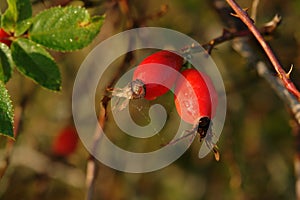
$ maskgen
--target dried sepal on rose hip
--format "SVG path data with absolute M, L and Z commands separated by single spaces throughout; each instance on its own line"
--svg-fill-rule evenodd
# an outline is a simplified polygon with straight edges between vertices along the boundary
M 152 54 L 144 59 L 137 67 L 134 72 L 132 81 L 125 87 L 120 89 L 116 88 L 112 90 L 112 96 L 123 98 L 128 99 L 126 100 L 144 98 L 148 100 L 152 100 L 168 92 L 169 90 L 174 84 L 177 78 L 178 72 L 181 68 L 183 64 L 184 60 L 180 55 L 174 52 L 165 50 L 162 50 Z M 128 101 L 126 101 L 118 108 L 121 110 L 128 105 Z
M 179 76 L 176 82 L 175 91 L 175 103 L 176 109 L 181 119 L 190 124 L 193 124 L 193 129 L 188 131 L 184 136 L 175 140 L 170 142 L 169 144 L 173 144 L 181 139 L 193 134 L 199 133 L 200 137 L 200 142 L 204 139 L 209 148 L 212 148 L 215 154 L 216 160 L 219 160 L 219 155 L 217 146 L 212 141 L 212 136 L 213 134 L 211 128 L 212 124 L 211 120 L 215 114 L 218 101 L 217 93 L 213 84 L 210 78 L 206 74 L 202 73 L 195 69 L 187 69 L 181 72 L 182 76 Z
M 10 47 L 10 46 L 12 42 L 10 38 L 11 36 L 12 35 L 6 32 L 1 28 L 0 29 L 0 43 L 3 43 Z

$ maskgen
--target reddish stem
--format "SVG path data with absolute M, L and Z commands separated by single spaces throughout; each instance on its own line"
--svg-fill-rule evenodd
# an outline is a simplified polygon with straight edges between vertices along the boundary
M 262 36 L 259 31 L 254 24 L 252 19 L 248 16 L 247 12 L 242 9 L 235 1 L 236 0 L 226 0 L 227 2 L 230 6 L 235 12 L 238 17 L 239 17 L 252 33 L 264 50 L 271 62 L 283 83 L 289 92 L 290 92 L 294 95 L 300 100 L 300 93 L 293 83 L 290 79 L 289 76 L 284 70 L 281 66 L 277 58 L 274 54 L 273 52 Z

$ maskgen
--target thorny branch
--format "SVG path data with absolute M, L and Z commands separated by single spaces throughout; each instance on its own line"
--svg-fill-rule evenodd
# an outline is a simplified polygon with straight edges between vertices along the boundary
M 291 93 L 288 87 L 282 81 L 281 77 L 277 77 L 273 76 L 271 71 L 267 68 L 261 71 L 258 71 L 259 75 L 263 75 L 259 72 L 265 71 L 263 72 L 269 71 L 262 74 L 269 74 L 269 76 L 261 76 L 268 81 L 268 82 L 274 90 L 288 106 L 293 114 L 293 116 L 300 125 L 300 103 L 298 97 Z M 234 30 L 231 32 L 241 32 L 246 33 L 248 29 L 239 18 L 233 17 L 229 14 L 233 12 L 223 1 L 214 0 L 213 5 L 217 12 L 220 16 L 220 18 L 224 24 L 228 26 L 230 30 Z M 248 43 L 247 37 L 244 41 L 242 37 L 236 37 L 233 43 L 233 47 L 244 57 L 248 59 L 250 63 L 252 63 L 254 67 L 260 60 L 257 55 Z M 273 19 L 269 22 L 264 25 L 263 27 L 259 28 L 261 35 L 267 35 L 272 33 L 277 27 L 280 23 L 282 17 L 275 15 Z M 248 32 L 248 37 L 251 36 L 251 32 Z M 276 79 L 276 84 L 271 84 L 275 81 Z M 284 78 L 288 78 L 285 75 Z M 230 39 L 234 39 L 234 37 Z M 207 47 L 211 48 L 210 46 Z
M 294 166 L 296 182 L 295 183 L 296 195 L 297 199 L 300 199 L 300 139 L 300 105 L 298 96 L 292 94 L 288 87 L 286 87 L 286 83 L 282 81 L 282 77 L 278 77 L 274 76 L 272 72 L 268 69 L 266 63 L 261 60 L 253 49 L 245 38 L 239 38 L 233 41 L 233 45 L 234 49 L 238 52 L 244 57 L 255 67 L 259 75 L 266 80 L 273 89 L 288 107 L 293 117 L 291 124 L 293 134 L 296 139 L 296 153 L 294 161 Z M 217 9 L 218 13 L 223 12 L 227 13 L 227 17 L 222 20 L 233 20 L 232 17 L 230 18 L 228 13 L 228 9 L 223 5 L 216 3 L 215 8 Z M 253 12 L 251 17 L 256 17 L 255 12 Z M 283 77 L 289 79 L 284 72 Z M 258 5 L 255 5 L 254 11 Z M 257 1 L 253 2 L 257 4 Z
M 293 83 L 290 79 L 290 75 L 291 69 L 287 74 L 284 70 L 268 44 L 266 42 L 261 34 L 254 24 L 253 20 L 248 16 L 247 12 L 240 7 L 234 0 L 226 0 L 227 2 L 230 6 L 235 12 L 234 16 L 235 16 L 242 20 L 243 22 L 248 28 L 249 29 L 260 44 L 264 50 L 271 62 L 279 77 L 280 78 L 287 89 L 287 90 L 297 97 L 297 98 L 300 102 L 300 93 Z

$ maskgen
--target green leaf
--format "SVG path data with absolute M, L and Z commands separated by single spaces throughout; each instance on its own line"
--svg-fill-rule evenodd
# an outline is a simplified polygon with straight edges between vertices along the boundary
M 28 18 L 30 19 L 24 20 L 16 24 L 14 36 L 17 37 L 25 33 L 30 27 L 32 23 L 32 18 Z
M 5 12 L 2 16 L 1 21 L 1 25 L 3 29 L 7 32 L 14 32 L 14 31 L 16 24 L 31 17 L 32 15 L 32 9 L 31 5 L 30 0 L 7 0 L 8 6 L 7 10 Z
M 99 32 L 105 18 L 99 16 L 97 17 L 91 18 L 89 14 L 85 8 L 69 6 L 70 7 L 55 7 L 44 11 L 39 14 L 34 18 L 32 26 L 29 32 L 29 38 L 38 43 L 48 48 L 59 51 L 68 51 L 77 50 L 82 48 L 88 45 L 96 37 Z
M 61 79 L 59 70 L 54 60 L 48 52 L 41 46 L 32 41 L 23 38 L 19 38 L 13 42 L 11 46 L 12 56 L 18 70 L 26 76 L 32 79 L 42 86 L 51 90 L 59 91 L 61 87 Z
M 11 52 L 8 46 L 3 43 L 0 43 L 0 81 L 4 82 L 5 83 L 11 78 L 13 66 L 13 60 L 12 62 Z
M 0 134 L 13 138 L 14 137 L 13 130 L 13 108 L 12 103 L 9 96 L 7 89 L 6 89 L 4 84 L 1 80 L 0 83 L 0 125 Z

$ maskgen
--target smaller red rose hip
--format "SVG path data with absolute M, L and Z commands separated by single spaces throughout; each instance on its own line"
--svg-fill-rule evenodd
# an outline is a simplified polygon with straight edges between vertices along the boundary
M 192 134 L 199 133 L 200 137 L 200 143 L 204 139 L 209 148 L 213 148 L 215 155 L 216 160 L 219 160 L 219 156 L 216 145 L 212 143 L 211 138 L 212 140 L 211 120 L 215 114 L 218 101 L 217 93 L 213 84 L 209 77 L 195 69 L 188 69 L 181 72 L 182 76 L 179 76 L 176 82 L 175 91 L 175 105 L 178 113 L 181 118 L 186 122 L 194 125 L 194 128 L 182 137 L 187 137 Z M 174 143 L 178 141 L 183 138 L 180 138 L 170 143 Z
M 165 50 L 161 50 L 145 58 L 137 67 L 134 72 L 132 81 L 125 87 L 121 89 L 113 89 L 112 95 L 118 97 L 128 99 L 135 99 L 144 98 L 148 100 L 152 100 L 168 92 L 175 82 L 178 74 L 184 62 L 184 58 L 174 52 Z M 122 104 L 120 110 L 127 105 L 128 101 L 125 101 L 123 105 Z
M 57 156 L 61 156 L 65 157 L 70 155 L 71 154 L 76 150 L 78 142 L 78 135 L 76 130 L 74 126 L 70 125 L 68 125 L 61 130 L 55 138 L 52 144 L 52 150 L 53 154 Z
M 175 103 L 178 113 L 183 120 L 191 124 L 193 124 L 202 117 L 206 117 L 210 119 L 215 115 L 218 98 L 217 97 L 217 93 L 214 87 L 212 82 L 208 76 L 202 73 L 195 69 L 188 69 L 181 72 L 181 76 L 179 76 L 176 82 L 175 91 Z
M 11 35 L 6 32 L 1 28 L 0 31 L 0 42 L 5 44 L 10 47 L 10 46 L 12 42 L 10 39 L 10 37 Z

